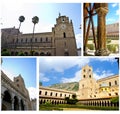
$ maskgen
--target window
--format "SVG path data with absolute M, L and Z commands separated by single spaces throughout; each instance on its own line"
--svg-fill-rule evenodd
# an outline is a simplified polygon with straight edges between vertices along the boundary
M 23 42 L 23 39 L 21 39 L 21 42 Z
M 16 85 L 19 87 L 19 84 Z
M 26 39 L 26 44 L 27 42 L 27 37 Z
M 47 95 L 47 92 L 45 92 L 45 95 Z
M 83 75 L 83 78 L 85 78 L 85 75 Z
M 85 68 L 83 71 L 85 72 Z
M 32 42 L 32 38 L 31 37 L 30 42 Z
M 35 38 L 35 42 L 37 42 L 37 38 Z
M 16 82 L 19 82 L 19 79 L 17 79 Z
M 84 88 L 84 84 L 82 84 L 82 88 Z
M 115 85 L 117 85 L 117 81 L 115 79 Z
M 111 82 L 109 82 L 109 86 L 111 86 Z
M 66 93 L 65 96 L 66 98 Z
M 46 42 L 48 42 L 48 38 L 46 36 Z
M 56 96 L 57 98 L 57 94 L 56 92 Z
M 91 75 L 89 75 L 89 78 L 91 78 Z
M 63 36 L 65 39 L 66 37 L 66 33 L 64 31 Z
M 40 42 L 42 42 L 42 38 L 40 38 Z
M 115 95 L 118 95 L 118 93 L 115 93 Z
M 51 91 L 50 96 L 52 96 L 52 92 Z
M 40 96 L 42 93 L 42 91 L 40 91 L 39 94 Z
M 111 93 L 109 93 L 109 96 L 111 96 Z
M 60 94 L 60 97 L 62 97 L 62 94 Z

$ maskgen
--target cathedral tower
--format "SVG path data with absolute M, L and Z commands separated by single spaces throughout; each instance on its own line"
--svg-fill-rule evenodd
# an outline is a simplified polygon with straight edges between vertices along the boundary
M 91 67 L 87 65 L 83 67 L 81 73 L 81 79 L 79 83 L 79 88 L 78 95 L 79 93 L 79 98 L 82 99 L 92 98 L 94 94 L 96 85 L 96 81 L 93 77 L 93 72 L 92 67 Z
M 56 52 L 55 52 L 57 56 L 76 56 L 77 54 L 77 49 L 76 44 L 74 31 L 73 26 L 72 20 L 69 21 L 69 18 L 65 16 L 61 16 L 59 13 L 59 17 L 56 19 L 56 23 L 53 29 L 52 30 L 54 38 L 54 42 L 56 50 Z

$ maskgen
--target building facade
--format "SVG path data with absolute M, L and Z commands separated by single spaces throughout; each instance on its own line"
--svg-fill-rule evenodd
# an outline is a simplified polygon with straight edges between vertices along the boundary
M 92 67 L 91 67 L 87 65 L 83 67 L 81 73 L 81 80 L 79 82 L 79 90 L 76 92 L 72 92 L 74 91 L 69 92 L 65 90 L 54 89 L 52 88 L 44 87 L 40 86 L 39 91 L 39 100 L 40 104 L 47 102 L 52 102 L 52 104 L 66 103 L 65 98 L 66 97 L 72 98 L 70 97 L 75 94 L 76 94 L 77 98 L 80 101 L 78 102 L 85 105 L 102 106 L 118 106 L 119 104 L 120 103 L 114 104 L 111 102 L 111 98 L 118 97 L 119 95 L 119 76 L 117 75 L 110 76 L 97 80 L 94 78 L 93 71 Z
M 14 81 L 13 81 L 7 77 L 7 76 L 2 70 L 1 75 L 1 110 L 32 110 L 30 99 L 28 91 L 25 86 L 24 80 L 23 79 L 21 75 L 20 75 L 16 77 L 14 77 Z
M 39 89 L 39 103 L 42 104 L 48 102 L 52 103 L 53 104 L 66 104 L 65 97 L 73 98 L 72 97 L 72 95 L 77 94 L 74 92 L 63 90 L 51 88 L 40 86 Z
M 18 29 L 13 28 L 7 29 L 2 29 L 2 33 L 1 38 L 2 49 L 6 48 L 7 49 L 8 49 L 11 55 L 18 55 L 19 51 L 20 52 L 24 53 L 24 55 L 31 55 L 31 51 L 35 56 L 45 56 L 43 55 L 51 56 L 49 55 L 56 56 L 76 56 L 77 54 L 77 50 L 75 37 L 73 25 L 72 20 L 69 20 L 69 18 L 65 16 L 61 16 L 59 13 L 59 17 L 56 19 L 56 23 L 52 29 L 52 32 L 38 33 L 34 33 L 34 37 L 33 38 L 33 33 L 24 34 L 20 33 Z

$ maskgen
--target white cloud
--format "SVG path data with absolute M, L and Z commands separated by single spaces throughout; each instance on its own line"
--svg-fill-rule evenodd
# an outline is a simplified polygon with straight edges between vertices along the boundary
M 120 13 L 120 9 L 116 10 L 116 15 L 119 15 Z
M 40 73 L 40 81 L 47 82 L 50 80 L 49 78 L 45 77 L 46 76 L 42 73 Z
M 62 83 L 73 82 L 80 82 L 78 81 L 82 78 L 80 77 L 81 75 L 81 70 L 80 70 L 76 72 L 74 77 L 72 78 L 67 78 L 63 77 L 61 80 Z
M 83 47 L 83 39 L 81 34 L 77 34 L 75 35 L 77 46 L 77 48 Z
M 100 57 L 98 58 L 94 58 L 94 60 L 99 60 L 100 62 L 107 61 L 111 63 L 113 63 L 117 61 L 115 58 L 108 58 L 104 57 L 106 58 L 101 57 L 103 58 Z
M 29 93 L 30 99 L 38 98 L 37 97 L 37 89 L 33 87 L 29 87 L 27 88 Z
M 106 21 L 108 23 L 114 22 L 116 20 L 113 18 L 107 18 Z
M 112 5 L 113 8 L 117 6 L 119 4 L 115 3 L 113 4 Z
M 78 67 L 81 67 L 89 63 L 90 59 L 89 61 L 89 58 L 83 58 L 69 57 L 70 58 L 66 57 L 56 57 L 58 58 L 54 57 L 50 57 L 52 58 L 40 58 L 39 61 L 40 59 L 39 65 L 40 63 L 40 73 L 44 73 L 50 71 L 50 70 L 54 70 L 58 72 L 62 72 L 60 73 L 64 72 L 64 70 L 68 69 L 75 66 L 76 65 L 78 65 Z
M 93 76 L 96 80 L 107 77 L 108 76 L 114 75 L 110 70 L 106 71 L 104 70 L 103 72 L 102 70 L 100 74 L 98 74 L 98 71 L 95 71 L 93 74 Z M 100 72 L 100 71 L 99 70 L 99 72 Z

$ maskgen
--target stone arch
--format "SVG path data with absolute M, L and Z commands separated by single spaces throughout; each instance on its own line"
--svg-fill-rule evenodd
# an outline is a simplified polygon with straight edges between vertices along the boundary
M 51 54 L 52 53 L 48 52 L 47 51 L 46 56 L 51 56 Z
M 15 55 L 18 55 L 18 52 L 15 52 Z
M 10 93 L 7 89 L 4 93 L 3 97 L 2 106 L 2 110 L 11 110 L 12 108 L 12 98 Z
M 69 56 L 69 52 L 64 52 L 64 56 Z
M 40 56 L 45 56 L 45 54 L 46 53 L 42 52 L 41 51 Z
M 11 53 L 11 56 L 15 56 L 13 55 L 15 54 L 13 50 Z
M 34 53 L 35 56 L 39 56 L 39 53 L 37 52 Z
M 24 52 L 25 56 L 28 56 L 29 55 L 28 52 Z
M 24 103 L 22 99 L 20 100 L 21 110 L 25 110 Z
M 15 96 L 14 99 L 14 110 L 19 110 L 19 100 L 17 96 Z

